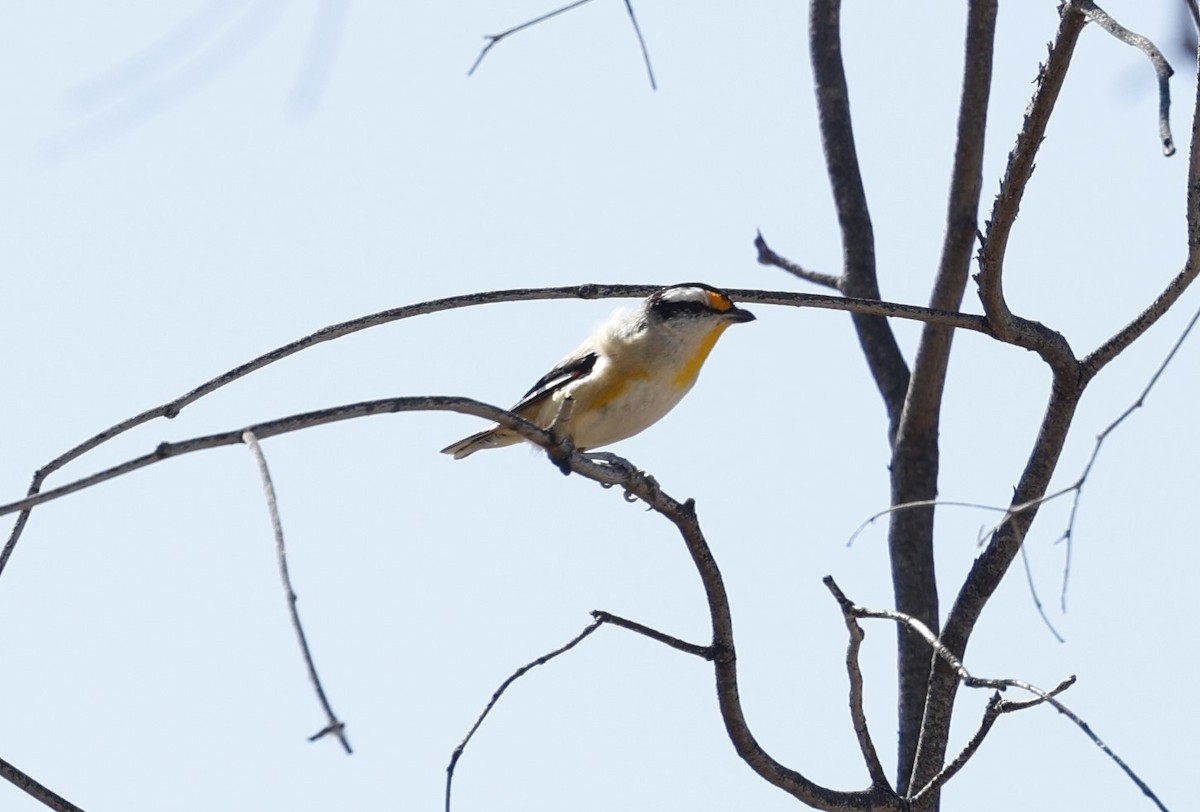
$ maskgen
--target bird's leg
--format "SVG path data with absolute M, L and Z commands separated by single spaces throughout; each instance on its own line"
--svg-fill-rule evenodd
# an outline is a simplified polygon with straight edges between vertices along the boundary
M 565 429 L 575 405 L 575 400 L 570 396 L 566 396 L 557 414 L 548 429 L 554 444 L 546 450 L 550 459 L 563 474 L 568 476 L 571 472 L 570 459 L 576 450 L 573 439 Z

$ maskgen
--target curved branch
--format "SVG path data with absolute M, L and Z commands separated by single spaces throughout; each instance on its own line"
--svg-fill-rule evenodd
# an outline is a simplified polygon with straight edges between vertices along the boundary
M 848 296 L 866 299 L 879 299 L 873 230 L 857 156 L 849 106 L 849 97 L 842 57 L 840 35 L 840 0 L 812 0 L 810 8 L 810 48 L 823 149 L 841 230 L 844 261 L 841 290 Z M 853 321 L 870 370 L 883 399 L 889 421 L 889 442 L 895 437 L 909 383 L 909 370 L 889 325 L 885 321 L 856 314 Z
M 681 503 L 662 492 L 653 478 L 616 456 L 604 464 L 572 450 L 556 440 L 552 434 L 504 410 L 466 398 L 428 396 L 374 400 L 289 416 L 245 428 L 173 443 L 161 443 L 155 451 L 61 487 L 0 507 L 0 515 L 30 508 L 172 457 L 216 447 L 244 443 L 248 432 L 260 439 L 335 422 L 403 411 L 453 411 L 491 419 L 550 452 L 551 461 L 602 485 L 619 485 L 629 496 L 641 499 L 678 527 L 702 580 L 709 606 L 713 633 L 712 644 L 704 651 L 714 662 L 719 706 L 729 735 L 739 755 L 763 778 L 813 807 L 828 810 L 861 809 L 899 809 L 897 797 L 885 788 L 875 787 L 859 792 L 840 792 L 821 786 L 773 759 L 755 739 L 744 716 L 739 695 L 730 606 L 720 572 L 703 535 L 691 500 Z
M 181 396 L 115 424 L 59 455 L 34 473 L 27 495 L 30 507 L 40 501 L 33 498 L 40 493 L 46 478 L 72 461 L 124 433 L 157 418 L 173 419 L 188 405 L 253 372 L 311 347 L 367 329 L 411 317 L 483 304 L 537 300 L 622 298 L 644 297 L 661 288 L 661 284 L 583 284 L 571 286 L 511 289 L 460 295 L 389 309 L 329 326 L 263 354 L 205 382 Z M 991 335 L 989 327 L 982 317 L 890 302 L 777 291 L 726 289 L 732 296 L 750 303 L 828 309 L 938 323 Z M 1075 358 L 1062 336 L 1038 323 L 1017 319 L 1018 330 L 1010 343 L 1038 353 L 1053 366 Z M 27 524 L 29 513 L 26 507 L 19 516 L 0 555 L 1 576 Z
M 467 398 L 436 396 L 390 398 L 361 402 L 298 414 L 263 422 L 244 428 L 173 442 L 162 442 L 152 452 L 116 465 L 57 488 L 37 493 L 11 503 L 0 505 L 0 515 L 29 510 L 36 506 L 71 494 L 174 457 L 219 447 L 244 444 L 247 431 L 262 439 L 333 423 L 377 415 L 408 411 L 451 411 L 487 418 L 520 433 L 532 442 L 544 447 L 553 446 L 549 433 L 502 409 Z M 614 478 L 606 484 L 619 484 Z
M 157 418 L 173 419 L 188 405 L 249 374 L 306 349 L 364 330 L 411 317 L 484 304 L 538 300 L 623 298 L 644 297 L 661 288 L 661 284 L 583 284 L 570 286 L 510 289 L 453 296 L 385 310 L 329 326 L 263 354 L 205 382 L 181 396 L 115 424 L 66 451 L 35 472 L 27 494 L 31 506 L 41 501 L 32 498 L 40 493 L 46 478 L 72 461 L 124 433 Z M 939 323 L 991 335 L 988 325 L 981 317 L 897 303 L 787 292 L 735 289 L 726 289 L 732 296 L 750 303 L 829 309 Z M 1074 358 L 1063 337 L 1035 322 L 1018 320 L 1019 330 L 1011 343 L 1037 352 L 1053 365 L 1060 356 Z M 0 555 L 0 576 L 26 526 L 29 515 L 23 508 Z
M 659 513 L 676 525 L 691 555 L 705 590 L 713 633 L 712 650 L 719 706 L 726 730 L 738 754 L 759 776 L 810 806 L 824 810 L 900 810 L 900 800 L 886 786 L 875 786 L 860 792 L 839 792 L 822 786 L 778 762 L 766 752 L 754 737 L 745 718 L 739 695 L 731 612 L 722 576 L 700 528 L 693 499 L 680 504 L 656 487 L 651 491 L 640 489 L 636 482 L 625 486 Z
M 1016 144 L 1010 153 L 1007 168 L 988 223 L 979 256 L 980 271 L 976 277 L 980 297 L 989 323 L 998 336 L 1008 341 L 1013 332 L 1014 317 L 1008 307 L 1003 293 L 1002 272 L 1007 245 L 1025 191 L 1034 168 L 1034 162 L 1071 61 L 1075 45 L 1086 21 L 1082 12 L 1071 3 L 1062 7 L 1060 25 L 1046 63 L 1040 67 L 1036 80 L 1037 86 Z
M 329 326 L 263 354 L 205 382 L 181 396 L 115 424 L 62 453 L 34 473 L 27 495 L 32 496 L 39 492 L 47 477 L 67 464 L 112 439 L 136 427 L 161 417 L 172 419 L 193 402 L 263 367 L 316 345 L 376 326 L 419 315 L 487 303 L 544 299 L 579 298 L 585 299 L 626 296 L 646 296 L 659 287 L 650 285 L 585 285 L 550 288 L 525 288 L 449 297 L 386 310 Z M 27 524 L 28 514 L 23 512 L 16 522 L 0 555 L 0 576 L 3 572 Z
M 1092 21 L 1119 40 L 1142 51 L 1150 61 L 1156 72 L 1159 88 L 1159 132 L 1164 156 L 1172 156 L 1175 152 L 1175 146 L 1171 132 L 1169 119 L 1170 99 L 1169 80 L 1174 72 L 1161 52 L 1149 38 L 1131 31 L 1120 24 L 1091 0 L 1071 0 L 1071 4 L 1079 9 Z

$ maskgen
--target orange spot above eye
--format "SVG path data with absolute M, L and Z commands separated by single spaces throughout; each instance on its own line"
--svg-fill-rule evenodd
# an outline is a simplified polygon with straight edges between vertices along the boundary
M 706 293 L 709 306 L 714 310 L 719 312 L 723 312 L 727 311 L 733 307 L 732 302 L 725 295 L 712 291 L 707 291 Z

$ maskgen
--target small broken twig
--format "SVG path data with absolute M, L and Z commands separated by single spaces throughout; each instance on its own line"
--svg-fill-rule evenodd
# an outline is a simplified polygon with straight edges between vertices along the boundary
M 330 734 L 336 736 L 347 754 L 353 752 L 346 736 L 344 723 L 338 719 L 332 709 L 318 676 L 308 643 L 301 623 L 296 605 L 298 599 L 292 587 L 287 564 L 285 543 L 274 489 L 265 457 L 253 431 L 247 430 L 242 433 L 242 438 L 254 457 L 260 473 L 275 540 L 280 575 L 288 605 L 292 625 L 297 637 L 310 679 L 319 701 L 327 716 L 328 724 L 320 731 L 309 738 L 310 743 Z
M 1169 157 L 1176 151 L 1169 123 L 1170 100 L 1169 80 L 1174 72 L 1162 53 L 1149 38 L 1131 31 L 1120 24 L 1091 0 L 1072 0 L 1071 4 L 1077 8 L 1090 20 L 1121 41 L 1140 50 L 1147 56 L 1154 68 L 1158 79 L 1159 101 L 1159 131 L 1162 147 L 1163 155 Z
M 778 254 L 768 246 L 762 233 L 758 230 L 754 243 L 757 253 L 757 260 L 760 264 L 777 267 L 802 280 L 836 290 L 842 291 L 843 277 L 809 270 L 790 260 Z

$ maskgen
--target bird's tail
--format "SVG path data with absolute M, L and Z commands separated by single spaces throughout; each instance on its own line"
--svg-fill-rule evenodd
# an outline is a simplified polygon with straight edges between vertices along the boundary
M 479 450 L 507 446 L 519 442 L 522 438 L 519 434 L 504 429 L 498 426 L 493 427 L 472 435 L 452 444 L 441 450 L 441 453 L 452 455 L 454 459 L 461 459 Z

